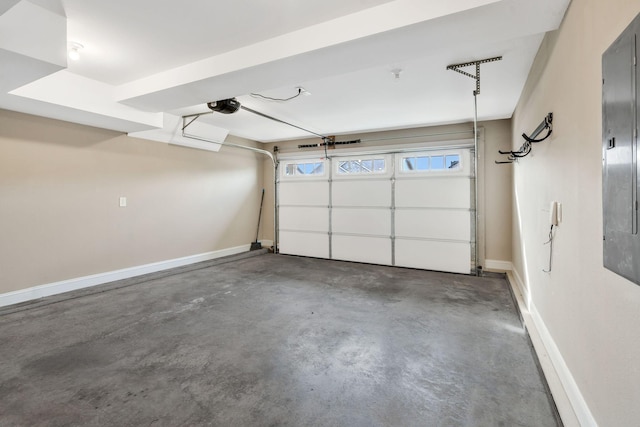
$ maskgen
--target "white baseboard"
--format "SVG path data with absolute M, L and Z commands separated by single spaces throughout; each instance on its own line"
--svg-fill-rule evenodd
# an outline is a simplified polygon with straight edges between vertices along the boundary
M 0 294 L 0 307 L 16 304 L 40 298 L 98 285 L 142 275 L 210 260 L 226 256 L 233 255 L 249 251 L 251 245 L 243 245 L 241 246 L 199 254 L 128 268 L 87 276 L 41 285 L 2 294 Z
M 523 299 L 525 309 L 528 311 L 529 307 L 530 298 L 527 286 L 525 286 L 524 282 L 520 276 L 517 270 L 512 265 L 512 270 L 510 270 L 515 280 L 511 282 L 516 284 L 521 295 Z M 508 273 L 508 278 L 512 278 L 509 275 Z
M 560 416 L 565 427 L 597 427 L 597 423 L 593 417 L 574 379 L 559 350 L 534 304 L 529 299 L 528 291 L 516 269 L 507 272 L 507 276 L 511 284 L 526 327 Z
M 535 306 L 532 302 L 531 307 L 531 316 L 537 328 L 552 364 L 557 374 L 572 407 L 574 415 L 577 419 L 577 425 L 583 427 L 597 427 L 597 423 L 592 414 L 562 355 Z M 568 422 L 564 422 L 565 426 L 569 426 Z
M 512 263 L 509 261 L 495 260 L 485 259 L 484 266 L 486 271 L 487 270 L 493 270 L 506 272 L 507 271 L 511 271 L 513 268 Z

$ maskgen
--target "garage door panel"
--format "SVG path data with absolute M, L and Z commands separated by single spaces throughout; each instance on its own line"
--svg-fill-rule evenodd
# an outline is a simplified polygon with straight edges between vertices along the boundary
M 443 208 L 469 208 L 471 195 L 471 180 L 467 177 L 461 177 L 459 178 L 436 178 L 414 179 L 399 180 L 396 182 L 395 199 L 396 207 L 420 207 Z
M 397 209 L 395 213 L 396 222 L 395 225 L 395 233 L 396 237 L 414 237 L 431 239 L 471 241 L 471 212 L 463 210 L 437 209 L 413 209 L 409 210 Z
M 332 232 L 345 233 L 391 236 L 391 213 L 390 209 L 360 209 L 334 208 L 332 212 Z
M 295 160 L 297 167 L 292 174 L 288 169 L 280 177 L 278 190 L 279 224 L 279 249 L 281 253 L 349 261 L 398 266 L 469 274 L 471 270 L 471 244 L 473 230 L 471 202 L 473 177 L 470 173 L 470 150 L 443 148 L 394 154 L 351 154 L 340 158 L 349 162 L 349 167 L 338 167 L 338 163 L 326 162 L 324 170 L 316 167 L 317 159 L 313 160 L 314 169 L 309 172 L 306 167 L 311 160 Z M 371 170 L 371 160 L 377 161 L 382 169 Z M 457 154 L 460 163 L 445 167 Z
M 334 181 L 332 191 L 333 206 L 350 206 L 391 207 L 391 184 L 390 180 L 371 180 L 367 181 L 363 180 L 344 180 L 340 181 Z
M 299 231 L 310 231 L 323 232 L 327 233 L 329 230 L 329 215 L 326 207 L 291 207 L 285 206 L 280 208 L 280 218 L 281 224 L 284 224 L 282 228 L 290 231 L 294 230 Z
M 343 236 L 334 234 L 332 244 L 332 258 L 334 259 L 361 262 L 387 265 L 391 265 L 391 238 L 366 237 L 358 236 Z
M 315 206 L 322 206 L 327 207 L 329 204 L 329 183 L 326 181 L 295 181 L 291 182 L 281 182 L 279 186 L 279 194 L 278 196 L 280 205 Z
M 322 258 L 329 258 L 329 238 L 328 234 L 322 233 L 313 233 L 284 231 L 280 231 L 279 236 L 279 251 L 283 254 L 299 255 Z
M 470 254 L 471 248 L 470 243 L 462 243 L 452 242 L 396 239 L 395 244 L 395 257 L 397 266 L 401 266 L 432 270 L 469 274 L 471 269 L 470 262 Z

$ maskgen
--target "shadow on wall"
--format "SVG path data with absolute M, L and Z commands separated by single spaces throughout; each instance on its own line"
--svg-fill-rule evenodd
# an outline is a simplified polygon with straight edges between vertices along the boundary
M 63 146 L 80 148 L 92 146 L 106 142 L 124 134 L 119 132 L 87 126 L 83 126 L 62 121 L 50 119 L 4 110 L 0 110 L 0 127 L 2 131 L 2 137 L 14 140 L 21 140 L 46 144 L 54 144 Z

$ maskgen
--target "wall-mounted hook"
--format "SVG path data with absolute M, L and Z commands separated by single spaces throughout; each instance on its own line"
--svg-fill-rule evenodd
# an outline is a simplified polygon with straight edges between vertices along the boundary
M 532 134 L 530 137 L 523 133 L 522 136 L 527 142 L 532 143 L 536 143 L 541 142 L 548 138 L 552 134 L 552 129 L 553 113 L 549 113 Z M 547 134 L 542 138 L 536 139 L 539 134 L 546 129 L 548 130 Z
M 529 137 L 524 132 L 521 136 L 525 139 L 525 143 L 516 151 L 506 151 L 498 150 L 499 154 L 504 155 L 508 155 L 507 161 L 495 161 L 496 164 L 509 164 L 517 161 L 519 158 L 523 158 L 530 154 L 532 150 L 532 144 L 541 142 L 547 139 L 552 134 L 552 129 L 553 113 L 548 113 L 547 115 Z M 539 139 L 535 139 L 546 129 L 548 133 L 543 137 Z

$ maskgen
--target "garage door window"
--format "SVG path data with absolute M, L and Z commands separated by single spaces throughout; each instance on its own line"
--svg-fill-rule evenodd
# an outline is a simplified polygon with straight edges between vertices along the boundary
M 417 172 L 440 171 L 450 171 L 459 170 L 460 166 L 460 154 L 444 154 L 442 155 L 430 155 L 402 156 L 402 172 L 410 173 Z
M 363 174 L 380 174 L 386 172 L 386 163 L 384 158 L 375 158 L 371 159 L 342 160 L 338 162 L 338 174 L 342 175 Z
M 460 156 L 457 154 L 452 154 L 454 155 L 449 155 L 445 156 L 445 168 L 448 169 L 456 169 L 459 167 L 460 163 Z
M 285 176 L 289 177 L 312 176 L 320 176 L 324 175 L 324 162 L 302 162 L 300 163 L 287 163 L 285 166 Z

